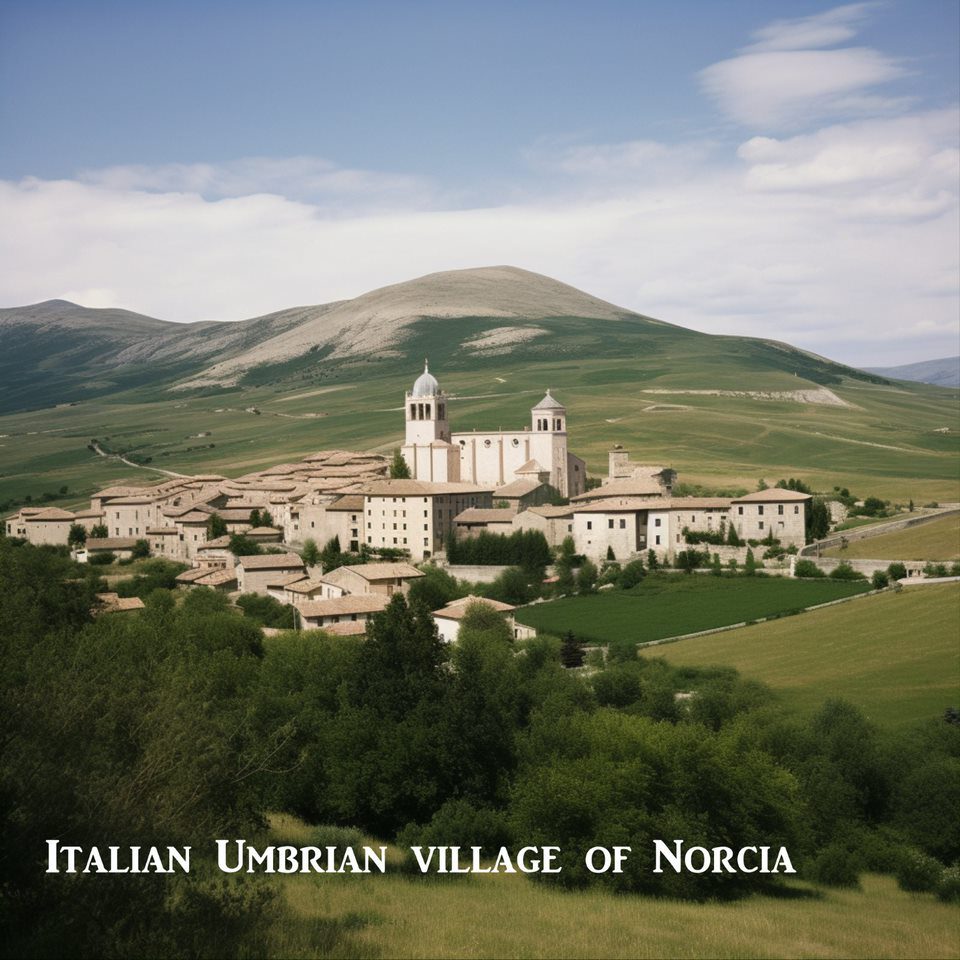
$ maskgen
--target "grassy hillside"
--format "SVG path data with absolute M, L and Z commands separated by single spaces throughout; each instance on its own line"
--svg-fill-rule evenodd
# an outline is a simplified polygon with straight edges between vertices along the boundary
M 540 632 L 561 636 L 569 629 L 584 640 L 606 643 L 646 642 L 765 617 L 854 595 L 871 589 L 865 582 L 844 583 L 833 581 L 794 580 L 781 577 L 765 578 L 670 575 L 646 578 L 639 586 L 627 591 L 611 591 L 593 595 L 563 599 L 517 610 L 516 616 L 519 621 L 534 627 Z
M 851 541 L 846 548 L 835 548 L 824 552 L 824 555 L 852 559 L 928 560 L 933 561 L 946 561 L 960 559 L 960 517 L 952 516 L 910 528 L 861 540 Z
M 806 614 L 700 638 L 690 639 L 642 651 L 644 655 L 665 657 L 671 664 L 728 665 L 771 686 L 799 710 L 812 711 L 829 697 L 843 697 L 860 707 L 874 722 L 886 726 L 901 726 L 942 714 L 947 706 L 960 704 L 960 583 L 913 587 Z
M 638 461 L 674 466 L 681 480 L 717 488 L 755 489 L 758 478 L 800 477 L 819 490 L 845 485 L 856 493 L 918 503 L 960 500 L 956 393 L 920 384 L 890 386 L 848 380 L 830 388 L 849 405 L 827 406 L 731 395 L 645 393 L 651 389 L 787 390 L 799 386 L 792 374 L 772 369 L 745 377 L 735 364 L 664 352 L 635 359 L 556 356 L 527 360 L 513 354 L 490 357 L 459 370 L 431 362 L 443 388 L 455 395 L 449 407 L 454 429 L 516 428 L 530 423 L 529 410 L 549 385 L 567 406 L 570 449 L 587 459 L 590 471 L 604 475 L 610 445 L 621 442 Z M 91 438 L 110 438 L 110 446 L 153 459 L 152 465 L 179 472 L 214 471 L 236 474 L 332 446 L 389 451 L 403 441 L 402 396 L 417 375 L 420 361 L 392 361 L 404 371 L 378 375 L 375 362 L 336 366 L 317 360 L 287 381 L 225 390 L 179 394 L 140 388 L 67 407 L 0 416 L 0 501 L 66 485 L 86 495 L 103 483 L 152 475 L 95 457 L 86 447 Z M 194 436 L 206 430 L 213 436 L 200 440 Z
M 752 898 L 730 904 L 695 904 L 592 892 L 561 892 L 519 876 L 487 876 L 449 881 L 412 879 L 389 874 L 374 876 L 285 877 L 281 882 L 291 917 L 274 931 L 273 955 L 289 957 L 398 958 L 430 957 L 619 958 L 695 957 L 738 958 L 868 958 L 957 957 L 958 920 L 955 907 L 937 902 L 932 895 L 911 895 L 899 891 L 893 878 L 866 875 L 861 890 L 820 890 L 799 882 L 791 883 L 789 896 Z M 273 843 L 312 843 L 312 831 L 291 817 L 274 818 Z

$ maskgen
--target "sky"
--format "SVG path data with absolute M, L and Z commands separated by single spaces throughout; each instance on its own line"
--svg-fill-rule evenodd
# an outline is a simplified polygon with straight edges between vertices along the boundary
M 894 365 L 960 353 L 960 4 L 955 0 L 888 0 L 841 5 L 801 0 L 531 0 L 190 2 L 0 1 L 0 307 L 64 297 L 87 306 L 119 306 L 168 320 L 236 320 L 296 305 L 329 302 L 440 270 L 508 264 L 543 273 L 629 309 L 706 332 L 776 338 L 855 365 Z

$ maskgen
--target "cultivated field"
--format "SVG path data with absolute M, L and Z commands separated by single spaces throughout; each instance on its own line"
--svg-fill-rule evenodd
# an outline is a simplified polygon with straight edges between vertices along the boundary
M 800 958 L 956 958 L 960 923 L 955 907 L 942 904 L 931 895 L 911 895 L 899 891 L 893 878 L 864 875 L 861 890 L 827 890 L 794 881 L 782 897 L 759 896 L 729 904 L 697 904 L 594 892 L 563 892 L 518 876 L 501 875 L 452 880 L 414 879 L 389 874 L 372 876 L 284 877 L 282 883 L 291 916 L 276 928 L 272 955 L 289 957 L 398 958 L 434 957 L 603 958 Z M 288 816 L 275 820 L 274 842 L 311 843 L 311 831 Z
M 647 577 L 639 586 L 628 591 L 612 591 L 529 606 L 516 612 L 516 620 L 534 627 L 541 632 L 561 636 L 571 629 L 578 638 L 601 643 L 646 642 L 779 614 L 861 593 L 871 589 L 865 582 L 839 582 L 828 580 L 794 580 L 782 577 L 725 577 L 665 574 Z
M 960 704 L 960 583 L 907 588 L 793 617 L 643 650 L 641 655 L 662 656 L 674 664 L 734 666 L 745 676 L 766 682 L 799 710 L 814 710 L 828 697 L 842 697 L 861 707 L 875 724 L 898 727 L 943 714 L 945 707 Z
M 875 559 L 948 561 L 960 559 L 960 517 L 953 516 L 875 537 L 852 541 L 844 548 L 837 547 L 824 552 L 824 556 L 837 557 L 848 559 Z

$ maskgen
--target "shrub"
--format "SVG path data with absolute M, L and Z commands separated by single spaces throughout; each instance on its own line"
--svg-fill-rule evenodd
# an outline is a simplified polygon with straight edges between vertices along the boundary
M 946 868 L 942 872 L 941 877 L 936 889 L 936 894 L 941 901 L 955 903 L 960 901 L 960 865 L 955 864 Z
M 826 576 L 825 572 L 812 561 L 805 559 L 801 559 L 796 562 L 794 570 L 796 577 L 805 578 L 822 578 Z
M 896 877 L 899 887 L 903 890 L 909 892 L 932 892 L 938 888 L 944 871 L 942 865 L 934 858 L 916 849 L 911 849 L 904 854 L 896 873 Z
M 905 565 L 900 562 L 894 562 L 889 565 L 887 572 L 890 580 L 901 580 L 907 578 L 907 571 Z
M 859 886 L 859 873 L 862 868 L 860 857 L 841 842 L 834 842 L 821 849 L 806 870 L 812 881 L 825 886 L 836 887 L 855 888 Z
M 846 562 L 842 562 L 829 574 L 829 578 L 840 581 L 848 581 L 865 580 L 866 578 L 864 574 L 858 571 L 854 570 L 852 566 Z
M 138 539 L 136 541 L 131 554 L 132 559 L 143 559 L 149 557 L 150 551 L 149 542 L 145 539 Z
M 924 568 L 923 572 L 924 578 L 938 578 L 948 576 L 948 569 L 944 563 L 927 563 Z
M 88 556 L 88 563 L 95 565 L 112 565 L 116 560 L 115 554 L 109 551 L 104 552 L 99 552 Z
M 871 577 L 871 583 L 874 589 L 885 589 L 889 584 L 889 579 L 888 574 L 881 570 L 876 570 Z
M 312 843 L 316 846 L 323 848 L 328 846 L 361 848 L 364 842 L 363 833 L 354 827 L 346 827 L 330 824 L 323 824 L 316 827 L 313 834 Z

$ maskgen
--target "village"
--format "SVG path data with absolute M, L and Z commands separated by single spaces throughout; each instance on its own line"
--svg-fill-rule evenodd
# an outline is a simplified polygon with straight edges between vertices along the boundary
M 234 595 L 260 594 L 295 608 L 295 625 L 341 634 L 362 634 L 369 617 L 384 609 L 393 592 L 404 592 L 424 573 L 416 566 L 432 562 L 467 580 L 483 582 L 503 568 L 450 564 L 447 547 L 483 533 L 503 536 L 537 530 L 554 551 L 571 538 L 575 553 L 597 564 L 643 557 L 669 565 L 683 552 L 704 541 L 723 564 L 744 562 L 750 544 L 775 545 L 793 558 L 805 543 L 810 494 L 772 487 L 736 498 L 673 496 L 677 474 L 667 466 L 636 463 L 619 444 L 610 449 L 607 476 L 588 481 L 585 462 L 567 449 L 566 407 L 549 392 L 530 411 L 530 424 L 514 431 L 452 433 L 448 414 L 450 399 L 426 366 L 405 398 L 406 437 L 393 461 L 380 454 L 332 449 L 235 478 L 209 474 L 173 478 L 153 485 L 108 487 L 93 495 L 87 510 L 71 511 L 53 507 L 24 507 L 5 520 L 5 534 L 38 545 L 70 545 L 78 562 L 153 556 L 190 565 L 176 579 L 182 588 L 207 587 Z M 469 596 L 434 612 L 440 635 L 454 641 Z M 333 543 L 346 554 L 361 555 L 363 561 L 325 570 L 314 555 L 315 547 Z M 510 617 L 511 605 L 484 600 L 506 614 L 517 638 L 533 633 Z M 105 602 L 114 609 L 137 609 L 140 601 L 106 594 Z M 237 556 L 236 536 L 253 549 Z

